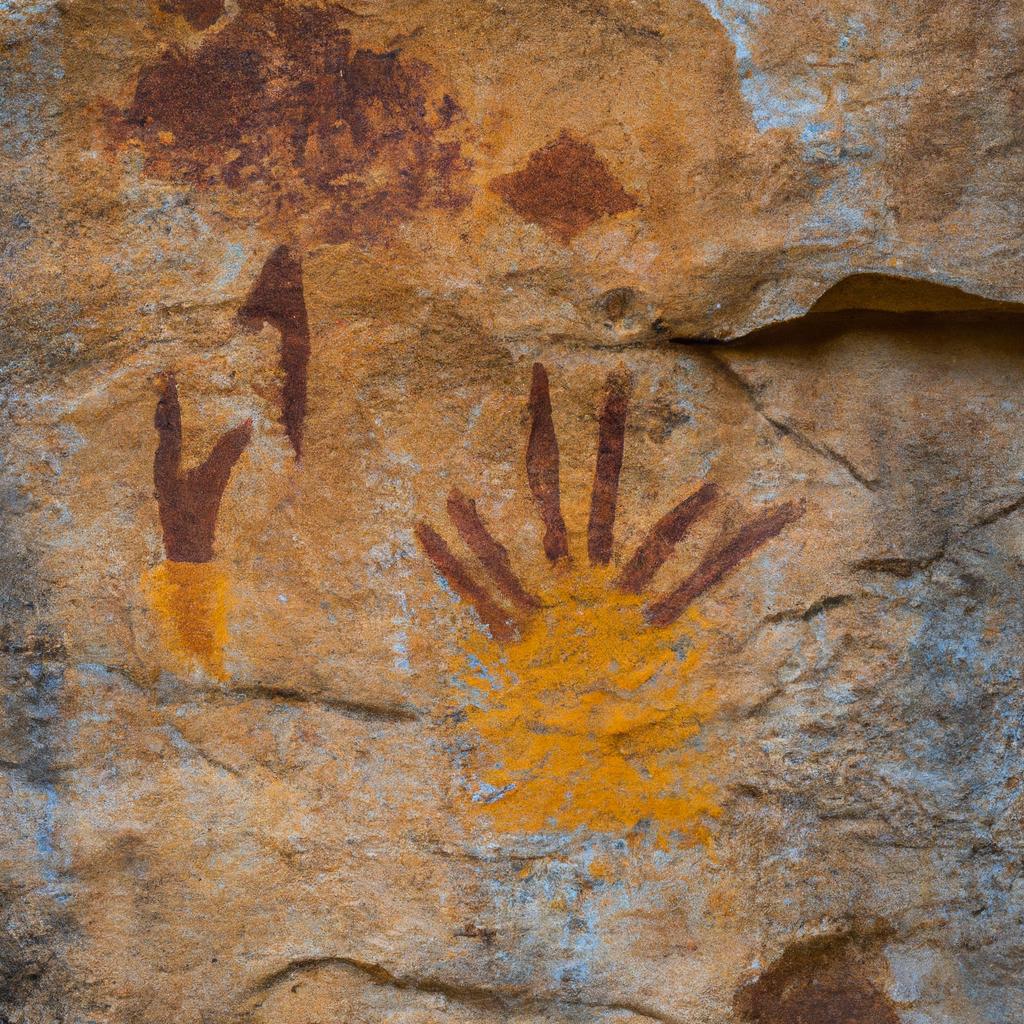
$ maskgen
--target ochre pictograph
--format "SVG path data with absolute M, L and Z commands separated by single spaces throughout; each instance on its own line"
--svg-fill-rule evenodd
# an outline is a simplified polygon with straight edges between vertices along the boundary
M 307 403 L 308 364 L 310 355 L 310 333 L 303 285 L 301 258 L 282 244 L 270 254 L 237 317 L 240 322 L 256 328 L 267 322 L 280 333 L 280 364 L 284 379 L 281 397 L 281 420 L 297 458 L 301 460 Z
M 486 812 L 499 832 L 531 833 L 584 827 L 596 832 L 629 834 L 648 823 L 661 840 L 671 832 L 693 841 L 708 841 L 707 819 L 718 814 L 713 786 L 704 780 L 704 755 L 692 741 L 715 706 L 715 696 L 709 687 L 696 688 L 691 676 L 705 654 L 705 624 L 693 604 L 803 513 L 803 503 L 790 501 L 759 512 L 723 536 L 686 576 L 663 595 L 648 599 L 645 594 L 689 528 L 721 498 L 715 483 L 703 483 L 657 521 L 621 568 L 613 566 L 614 532 L 630 390 L 629 376 L 617 372 L 608 377 L 599 423 L 598 448 L 582 559 L 562 513 L 558 450 L 547 371 L 539 362 L 533 368 L 525 475 L 543 527 L 543 550 L 553 569 L 550 584 L 532 593 L 515 571 L 510 553 L 493 535 L 470 497 L 454 488 L 447 499 L 448 517 L 477 564 L 460 557 L 433 526 L 420 521 L 415 532 L 424 552 L 453 591 L 472 606 L 487 631 L 473 630 L 451 670 L 454 678 L 468 685 L 471 694 L 454 717 L 469 740 L 472 806 Z
M 466 141 L 469 123 L 438 70 L 395 47 L 380 51 L 355 45 L 350 25 L 353 13 L 340 4 L 270 0 L 234 0 L 228 17 L 222 0 L 159 0 L 162 7 L 182 14 L 193 28 L 208 30 L 188 45 L 172 44 L 141 65 L 132 97 L 124 108 L 111 110 L 107 122 L 112 151 L 127 149 L 140 156 L 148 177 L 246 194 L 246 217 L 259 216 L 268 226 L 309 243 L 355 241 L 365 244 L 387 243 L 401 224 L 433 211 L 449 214 L 468 205 L 471 168 Z
M 154 482 L 166 559 L 151 571 L 144 582 L 151 602 L 161 621 L 166 645 L 186 668 L 200 667 L 215 678 L 225 678 L 224 649 L 226 643 L 229 584 L 226 572 L 214 562 L 214 544 L 217 516 L 231 472 L 251 439 L 252 427 L 248 420 L 223 434 L 202 464 L 182 472 L 182 431 L 181 412 L 175 376 L 167 374 L 153 420 L 159 440 L 154 461 Z
M 498 177 L 491 182 L 490 189 L 503 199 L 520 217 L 536 224 L 565 244 L 603 217 L 623 213 L 637 207 L 637 201 L 612 174 L 592 144 L 563 131 L 554 141 L 532 153 L 522 169 Z

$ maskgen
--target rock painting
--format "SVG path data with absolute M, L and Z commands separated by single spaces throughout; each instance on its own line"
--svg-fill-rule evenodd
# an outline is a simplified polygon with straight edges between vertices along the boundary
M 519 216 L 538 225 L 565 244 L 602 217 L 627 211 L 637 206 L 636 201 L 613 176 L 592 145 L 563 131 L 556 140 L 533 153 L 521 170 L 498 177 L 490 186 Z
M 455 716 L 471 750 L 472 806 L 486 814 L 498 831 L 516 833 L 579 829 L 627 835 L 649 825 L 661 840 L 671 832 L 695 841 L 709 841 L 707 821 L 718 813 L 713 786 L 703 780 L 704 755 L 692 741 L 716 704 L 712 688 L 694 685 L 693 676 L 706 651 L 705 624 L 694 603 L 802 514 L 803 504 L 791 500 L 757 513 L 719 540 L 686 576 L 660 596 L 646 597 L 658 574 L 689 529 L 720 497 L 715 483 L 705 482 L 677 503 L 654 525 L 622 567 L 614 566 L 614 531 L 630 389 L 629 377 L 617 373 L 608 377 L 599 423 L 598 448 L 585 541 L 576 544 L 563 516 L 559 476 L 560 453 L 552 416 L 548 373 L 539 362 L 533 368 L 525 475 L 543 527 L 543 551 L 551 567 L 550 583 L 532 593 L 514 570 L 511 553 L 492 534 L 470 497 L 453 488 L 446 503 L 449 520 L 477 563 L 472 568 L 429 523 L 419 522 L 415 533 L 424 552 L 450 588 L 473 608 L 485 630 L 472 632 L 451 671 L 473 694 Z
M 172 373 L 165 378 L 154 421 L 159 438 L 154 463 L 154 482 L 166 559 L 149 574 L 145 582 L 151 603 L 161 620 L 166 645 L 189 668 L 199 667 L 215 678 L 225 678 L 224 649 L 226 643 L 229 590 L 227 573 L 214 562 L 214 544 L 217 515 L 234 466 L 251 440 L 251 421 L 244 422 L 223 434 L 202 464 L 182 472 L 182 421 L 176 382 Z
M 311 241 L 375 240 L 389 236 L 395 226 L 427 208 L 456 209 L 468 201 L 462 185 L 468 169 L 455 123 L 460 116 L 458 103 L 437 82 L 430 66 L 392 51 L 353 49 L 342 6 L 284 5 L 272 0 L 240 0 L 237 15 L 193 48 L 170 47 L 142 67 L 131 102 L 110 120 L 115 143 L 141 146 L 147 174 L 164 179 L 244 191 L 262 198 L 268 218 Z M 202 27 L 219 13 L 216 4 L 177 4 L 194 27 Z
M 297 458 L 301 458 L 307 401 L 307 385 L 310 339 L 307 310 L 303 288 L 301 259 L 286 246 L 279 246 L 269 257 L 238 316 L 241 322 L 257 327 L 266 322 L 280 332 L 280 364 L 284 379 L 281 398 L 281 420 Z

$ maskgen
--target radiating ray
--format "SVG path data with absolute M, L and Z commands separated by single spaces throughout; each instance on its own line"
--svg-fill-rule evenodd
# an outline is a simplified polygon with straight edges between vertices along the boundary
M 617 585 L 626 592 L 639 593 L 650 583 L 694 522 L 718 499 L 718 487 L 712 483 L 706 483 L 698 491 L 681 501 L 660 519 L 651 529 L 617 579 Z
M 625 428 L 628 406 L 629 377 L 612 374 L 607 381 L 605 402 L 600 419 L 598 449 L 592 493 L 588 533 L 588 555 L 591 565 L 607 565 L 612 554 L 619 481 L 623 457 Z
M 463 540 L 492 577 L 500 592 L 525 611 L 541 607 L 541 602 L 534 596 L 527 592 L 513 570 L 508 550 L 493 537 L 477 511 L 475 502 L 457 489 L 453 489 L 449 496 L 447 506 L 449 515 Z
M 526 459 L 529 485 L 539 508 L 545 531 L 543 545 L 548 559 L 553 562 L 568 555 L 567 533 L 560 506 L 559 453 L 552 415 L 548 377 L 545 368 L 539 362 L 534 364 L 530 397 L 531 427 Z
M 472 604 L 481 620 L 487 625 L 495 639 L 504 642 L 514 639 L 517 633 L 516 625 L 483 587 L 476 582 L 466 566 L 450 549 L 442 537 L 427 523 L 419 522 L 414 530 L 420 544 L 439 572 L 460 597 Z
M 741 562 L 769 540 L 776 536 L 789 524 L 801 516 L 804 509 L 802 503 L 788 502 L 773 509 L 765 511 L 746 524 L 729 540 L 705 556 L 694 572 L 669 594 L 649 607 L 646 613 L 648 621 L 655 626 L 665 626 L 674 622 L 693 601 L 713 587 Z

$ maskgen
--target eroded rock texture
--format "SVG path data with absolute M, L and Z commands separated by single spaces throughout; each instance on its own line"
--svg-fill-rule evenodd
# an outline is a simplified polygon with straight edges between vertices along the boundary
M 3 206 L 0 593 L 4 615 L 0 715 L 0 1019 L 27 1024 L 645 1024 L 1009 1024 L 1024 1019 L 1022 679 L 1024 452 L 1020 101 L 1023 17 L 1012 3 L 828 3 L 287 0 L 11 0 L 3 16 Z

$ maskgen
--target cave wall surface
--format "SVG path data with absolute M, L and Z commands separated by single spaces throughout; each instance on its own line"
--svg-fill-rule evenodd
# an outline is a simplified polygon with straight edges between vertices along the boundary
M 1024 562 L 1024 288 L 1021 10 L 1012 2 L 668 0 L 409 0 L 10 0 L 0 3 L 0 225 L 0 604 L 0 1020 L 26 1024 L 1010 1024 L 1024 1019 L 1024 699 L 1021 695 Z

